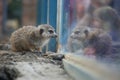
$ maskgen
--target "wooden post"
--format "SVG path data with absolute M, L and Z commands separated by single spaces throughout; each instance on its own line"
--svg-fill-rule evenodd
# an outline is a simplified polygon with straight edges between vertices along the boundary
M 116 64 L 110 64 L 108 65 L 106 64 L 91 58 L 86 57 L 81 55 L 77 56 L 79 55 L 70 54 L 66 54 L 65 56 L 65 60 L 64 58 L 63 61 L 64 68 L 70 76 L 71 76 L 76 80 L 120 80 L 120 79 L 119 64 L 118 67 L 114 68 L 116 67 L 110 67 Z

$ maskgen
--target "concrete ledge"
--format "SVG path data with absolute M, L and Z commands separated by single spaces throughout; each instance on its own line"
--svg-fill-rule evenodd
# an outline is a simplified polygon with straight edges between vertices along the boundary
M 64 58 L 63 61 L 64 67 L 68 74 L 74 78 L 76 79 L 74 80 L 120 80 L 120 72 L 114 69 L 110 68 L 104 64 L 96 61 L 97 60 L 89 59 L 86 57 L 82 56 L 78 56 L 71 54 L 66 54 L 65 56 L 65 60 Z

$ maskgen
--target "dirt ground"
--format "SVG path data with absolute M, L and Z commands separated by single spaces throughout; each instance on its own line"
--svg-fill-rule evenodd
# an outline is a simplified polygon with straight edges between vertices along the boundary
M 3 50 L 0 50 L 0 80 L 71 80 L 71 77 L 65 72 L 63 68 L 62 61 L 63 56 L 59 55 L 60 58 L 58 58 L 51 56 L 53 57 L 46 55 L 41 55 L 40 53 L 24 52 L 15 52 Z

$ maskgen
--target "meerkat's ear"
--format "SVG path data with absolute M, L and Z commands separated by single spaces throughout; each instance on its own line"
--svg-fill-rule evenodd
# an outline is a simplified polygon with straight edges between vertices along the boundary
M 41 35 L 44 31 L 44 29 L 40 29 L 39 32 Z

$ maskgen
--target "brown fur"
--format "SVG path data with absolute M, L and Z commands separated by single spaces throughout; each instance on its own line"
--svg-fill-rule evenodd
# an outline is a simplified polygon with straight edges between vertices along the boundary
M 51 37 L 57 37 L 57 35 L 54 31 L 54 28 L 52 26 L 45 24 L 43 25 L 39 25 L 38 27 L 32 26 L 25 26 L 19 29 L 12 33 L 11 38 L 10 36 L 11 49 L 14 51 L 34 51 L 36 50 L 41 51 L 42 47 L 48 43 Z

